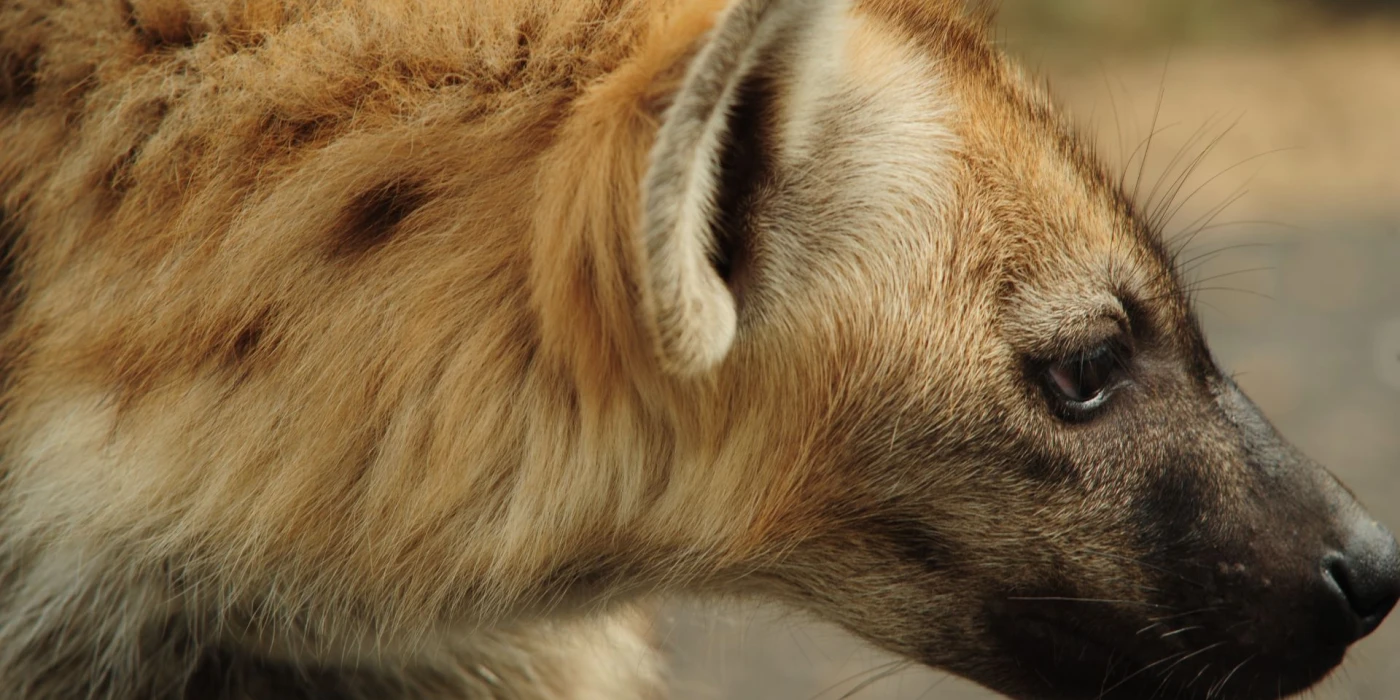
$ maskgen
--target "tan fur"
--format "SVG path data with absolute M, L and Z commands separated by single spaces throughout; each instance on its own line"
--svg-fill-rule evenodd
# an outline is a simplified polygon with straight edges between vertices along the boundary
M 972 628 L 971 578 L 945 582 L 899 559 L 884 524 L 922 522 L 980 552 L 977 580 L 1033 581 L 1023 544 L 1046 540 L 1126 597 L 1146 574 L 1074 549 L 1121 537 L 1114 512 L 1077 527 L 1147 476 L 1088 471 L 1086 496 L 1068 496 L 1000 472 L 963 450 L 1007 423 L 1057 449 L 1067 442 L 1021 402 L 1016 353 L 1067 353 L 1126 313 L 1113 292 L 1138 294 L 1170 346 L 1188 335 L 1189 310 L 1161 248 L 1138 237 L 1132 208 L 1039 92 L 985 41 L 981 25 L 948 2 L 722 0 L 471 0 L 315 2 L 269 0 L 15 1 L 0 11 L 0 202 L 15 248 L 5 340 L 3 550 L 8 578 L 0 595 L 0 689 L 7 698 L 182 697 L 232 653 L 230 678 L 282 678 L 246 665 L 316 670 L 288 687 L 225 684 L 227 697 L 627 697 L 660 693 L 660 674 L 639 602 L 669 592 L 756 593 L 810 608 L 889 648 L 973 674 L 953 653 Z M 751 241 L 731 281 L 710 266 L 725 127 L 743 81 L 762 72 L 772 91 L 773 179 L 752 194 Z

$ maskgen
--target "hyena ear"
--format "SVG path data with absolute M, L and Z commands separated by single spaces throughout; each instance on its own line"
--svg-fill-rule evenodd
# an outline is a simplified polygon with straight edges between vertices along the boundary
M 762 178 L 760 171 L 771 165 L 773 142 L 763 136 L 778 85 L 815 52 L 836 50 L 825 44 L 833 27 L 844 20 L 847 0 L 738 0 L 723 15 L 687 68 L 685 79 L 666 112 L 650 155 L 650 164 L 643 183 L 643 227 L 647 296 L 646 313 L 663 367 L 676 375 L 694 375 L 715 367 L 728 353 L 738 326 L 738 307 L 730 278 L 749 245 L 741 216 L 735 210 Z

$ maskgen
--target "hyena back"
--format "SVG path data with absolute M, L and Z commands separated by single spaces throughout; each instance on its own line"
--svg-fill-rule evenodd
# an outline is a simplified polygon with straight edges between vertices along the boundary
M 884 648 L 1023 698 L 1274 697 L 1313 685 L 1385 617 L 1400 590 L 1396 543 L 1327 472 L 1288 446 L 1212 360 L 1169 252 L 1149 220 L 1047 99 L 986 40 L 985 19 L 936 0 L 423 0 L 416 2 L 277 0 L 12 0 L 0 8 L 0 229 L 6 249 L 0 343 L 0 696 L 18 699 L 649 697 L 664 692 L 646 606 L 674 592 L 756 596 L 810 610 Z

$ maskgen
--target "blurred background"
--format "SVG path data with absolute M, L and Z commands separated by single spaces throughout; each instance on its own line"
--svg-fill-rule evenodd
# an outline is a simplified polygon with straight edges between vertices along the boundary
M 1098 139 L 1103 153 L 1120 167 L 1143 168 L 1143 183 L 1170 182 L 1209 144 L 1215 144 L 1188 178 L 1179 212 L 1166 227 L 1169 236 L 1201 228 L 1184 258 L 1200 255 L 1190 275 L 1199 282 L 1202 317 L 1216 354 L 1289 439 L 1338 474 L 1388 527 L 1400 533 L 1400 0 L 1002 0 L 997 32 L 1000 44 L 1049 82 L 1058 99 Z M 676 605 L 661 630 L 674 657 L 675 697 L 683 700 L 990 699 L 997 697 L 966 682 L 924 669 L 908 668 L 833 629 L 784 611 L 749 605 L 725 607 Z M 1311 695 L 1326 700 L 1392 700 L 1400 697 L 1400 619 L 1393 619 L 1353 650 L 1346 665 Z M 1145 164 L 1138 146 L 1152 128 L 1158 129 Z

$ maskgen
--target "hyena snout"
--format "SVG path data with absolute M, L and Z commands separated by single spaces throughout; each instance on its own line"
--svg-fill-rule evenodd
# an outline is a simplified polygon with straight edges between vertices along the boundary
M 1371 517 L 1351 492 L 1330 473 L 1283 440 L 1252 403 L 1235 388 L 1221 398 L 1222 407 L 1243 436 L 1252 469 L 1264 475 L 1260 490 L 1259 531 L 1280 543 L 1276 547 L 1262 546 L 1264 572 L 1270 568 L 1266 558 L 1275 555 L 1292 575 L 1304 579 L 1292 601 L 1277 602 L 1299 612 L 1309 611 L 1318 634 L 1317 643 L 1325 647 L 1343 648 L 1376 630 L 1400 598 L 1400 548 L 1391 531 Z
M 1324 555 L 1319 566 L 1319 589 L 1320 607 L 1331 610 L 1335 619 L 1336 635 L 1348 644 L 1373 632 L 1391 611 L 1400 595 L 1400 547 L 1390 531 L 1357 509 L 1353 513 L 1345 527 L 1345 546 Z
M 1122 482 L 1087 500 L 1098 502 L 1127 491 L 1134 494 L 1120 513 L 1121 525 L 1071 530 L 1035 573 L 987 601 L 987 626 L 995 649 L 1011 663 L 990 670 L 974 668 L 967 674 L 1017 698 L 1136 700 L 1153 696 L 1271 700 L 1301 691 L 1327 677 L 1344 659 L 1349 646 L 1378 629 L 1400 598 L 1400 546 L 1388 529 L 1369 515 L 1353 494 L 1323 467 L 1286 442 L 1238 389 L 1222 381 L 1214 406 L 1194 414 L 1186 409 L 1173 414 L 1173 431 L 1137 430 L 1160 441 L 1151 448 L 1115 464 Z M 1090 464 L 1108 462 L 1113 454 L 1131 456 L 1142 439 L 1111 444 L 1111 453 L 1091 455 Z M 1124 405 L 1138 410 L 1136 420 L 1151 408 L 1146 402 Z M 1180 416 L 1187 415 L 1195 422 L 1185 429 Z
M 1236 487 L 1224 486 L 1217 504 L 1221 520 L 1204 539 L 1207 555 L 1197 562 L 1205 573 L 1202 606 L 1218 603 L 1237 610 L 1213 621 L 1220 637 L 1195 639 L 1203 645 L 1221 641 L 1222 660 L 1259 674 L 1258 686 L 1265 697 L 1302 690 L 1326 676 L 1342 661 L 1349 647 L 1378 628 L 1400 598 L 1400 547 L 1390 530 L 1370 516 L 1352 493 L 1329 472 L 1286 443 L 1238 390 L 1224 400 L 1230 420 L 1243 438 L 1245 475 Z M 1248 674 L 1230 693 L 1244 698 L 1257 696 L 1250 683 L 1256 676 Z
M 1400 547 L 1390 531 L 1367 514 L 1346 489 L 1319 467 L 1311 464 L 1309 470 L 1324 477 L 1327 484 L 1321 489 L 1324 499 L 1330 502 L 1326 516 L 1312 521 L 1282 507 L 1268 518 L 1267 529 L 1258 534 L 1274 543 L 1261 545 L 1252 565 L 1244 564 L 1245 572 L 1236 578 L 1219 565 L 1212 579 L 1226 590 L 1222 597 L 1227 605 L 1239 605 L 1252 623 L 1228 622 L 1224 627 L 1226 647 L 1236 647 L 1242 661 L 1252 655 L 1265 677 L 1274 676 L 1273 693 L 1295 693 L 1321 680 L 1342 662 L 1350 646 L 1378 629 L 1400 597 Z M 1233 691 L 1252 698 L 1247 681 Z

